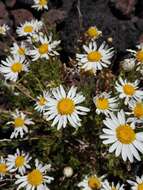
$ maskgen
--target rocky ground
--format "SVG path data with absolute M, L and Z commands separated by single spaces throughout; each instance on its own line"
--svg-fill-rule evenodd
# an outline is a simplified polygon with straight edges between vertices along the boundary
M 42 18 L 47 25 L 55 26 L 60 35 L 62 42 L 63 49 L 61 53 L 61 57 L 65 63 L 67 61 L 69 56 L 74 56 L 78 38 L 81 32 L 85 31 L 88 26 L 95 25 L 101 29 L 106 40 L 110 37 L 113 39 L 112 44 L 117 49 L 118 53 L 118 61 L 125 53 L 125 49 L 130 47 L 134 47 L 137 43 L 143 41 L 143 0 L 79 0 L 53 0 L 49 2 L 49 12 L 42 12 L 38 13 L 34 10 L 30 8 L 32 4 L 32 0 L 0 0 L 0 23 L 8 23 L 11 27 L 11 34 L 14 35 L 14 31 L 15 27 L 26 20 L 29 20 L 33 18 Z M 4 47 L 6 47 L 6 43 L 1 41 L 0 42 L 0 55 L 3 55 Z M 9 43 L 9 41 L 6 42 Z

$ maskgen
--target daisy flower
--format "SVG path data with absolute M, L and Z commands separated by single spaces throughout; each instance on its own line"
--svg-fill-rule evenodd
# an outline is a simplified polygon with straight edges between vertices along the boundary
M 100 177 L 97 176 L 97 175 L 94 175 L 90 176 L 85 176 L 85 177 L 82 182 L 79 183 L 78 186 L 80 188 L 83 190 L 87 190 L 100 189 L 102 187 L 103 179 L 107 176 L 105 175 L 104 175 Z
M 8 25 L 4 24 L 2 25 L 0 25 L 0 35 L 6 35 L 8 30 L 10 29 Z
M 130 53 L 134 56 L 135 60 L 139 63 L 137 64 L 142 64 L 143 62 L 143 43 L 142 43 L 138 45 L 137 46 L 137 50 L 128 49 L 127 51 L 130 52 L 132 52 Z
M 119 81 L 118 83 L 116 80 L 116 85 L 115 87 L 117 91 L 119 94 L 119 98 L 124 99 L 125 99 L 124 102 L 126 106 L 129 103 L 133 103 L 131 102 L 135 100 L 137 101 L 142 99 L 143 97 L 143 91 L 139 90 L 138 87 L 139 81 L 137 80 L 133 82 L 132 83 L 127 81 L 126 78 L 124 81 L 120 76 Z
M 53 120 L 52 127 L 56 125 L 57 123 L 57 127 L 58 131 L 61 127 L 65 128 L 68 122 L 75 128 L 78 126 L 81 126 L 81 120 L 79 117 L 79 115 L 85 115 L 90 111 L 88 108 L 78 105 L 78 104 L 82 103 L 85 99 L 85 97 L 81 94 L 76 92 L 77 90 L 77 88 L 72 86 L 67 94 L 61 84 L 60 87 L 54 88 L 52 91 L 52 93 L 54 97 L 49 98 L 49 100 L 47 103 L 46 107 L 46 111 L 44 114 L 45 117 L 47 121 L 52 120 Z
M 1 156 L 0 161 L 0 179 L 2 180 L 5 175 L 6 175 L 7 171 L 8 171 L 7 166 L 5 159 Z
M 27 118 L 27 116 L 21 111 L 16 110 L 15 113 L 12 114 L 12 116 L 14 120 L 7 123 L 8 124 L 12 124 L 14 128 L 14 130 L 11 135 L 10 138 L 17 138 L 18 136 L 19 134 L 21 138 L 23 138 L 24 134 L 24 133 L 28 133 L 28 129 L 27 125 L 33 125 L 34 123 L 31 119 Z
M 18 185 L 18 186 L 17 190 L 20 190 L 21 188 L 25 188 L 25 190 L 49 190 L 49 187 L 48 189 L 47 184 L 50 184 L 54 179 L 55 178 L 46 175 L 46 173 L 48 169 L 48 165 L 43 166 L 36 158 L 35 163 L 35 169 L 34 169 L 28 173 L 28 174 L 24 176 L 16 175 L 17 180 L 16 180 L 15 184 Z
M 32 21 L 27 21 L 23 24 L 22 24 L 18 27 L 17 27 L 16 31 L 18 35 L 18 36 L 22 37 L 23 36 L 33 35 L 35 33 L 40 31 L 43 25 L 44 24 L 40 21 L 36 20 L 30 20 Z
M 7 162 L 6 161 L 8 169 L 11 173 L 12 172 L 18 171 L 21 175 L 24 175 L 26 171 L 26 169 L 30 169 L 31 168 L 29 164 L 29 162 L 32 158 L 28 155 L 30 154 L 27 154 L 22 151 L 21 150 L 21 153 L 19 149 L 17 149 L 15 154 L 13 155 L 8 155 Z
M 39 11 L 40 10 L 47 9 L 48 11 L 48 7 L 47 3 L 48 5 L 48 0 L 34 0 L 34 4 L 35 5 L 31 6 Z
M 141 101 L 136 101 L 138 102 L 135 101 L 133 102 L 131 102 L 133 103 L 129 105 L 129 106 L 131 110 L 131 112 L 127 114 L 130 115 L 132 115 L 128 118 L 128 122 L 143 123 L 143 102 Z
M 117 98 L 115 97 L 112 98 L 110 94 L 110 93 L 103 92 L 102 94 L 98 95 L 93 98 L 93 101 L 96 107 L 96 113 L 98 114 L 102 113 L 106 115 L 110 114 L 110 112 L 117 111 L 117 105 L 118 107 Z
M 6 80 L 10 80 L 15 82 L 18 78 L 18 76 L 21 72 L 26 71 L 24 72 L 28 72 L 28 64 L 29 64 L 27 61 L 26 62 L 24 57 L 17 56 L 19 55 L 13 55 L 15 56 L 11 57 L 10 56 L 6 58 L 6 61 L 1 60 L 3 61 L 1 61 L 2 65 L 0 65 L 0 71 L 4 76 Z
M 135 127 L 133 123 L 129 124 L 126 121 L 125 114 L 122 109 L 116 116 L 114 114 L 110 114 L 110 117 L 107 117 L 103 122 L 106 127 L 107 128 L 103 128 L 103 130 L 104 134 L 100 135 L 100 138 L 103 139 L 103 144 L 111 144 L 109 150 L 109 152 L 114 152 L 115 150 L 115 155 L 117 156 L 121 155 L 124 161 L 126 161 L 128 158 L 130 162 L 133 162 L 133 157 L 134 157 L 139 161 L 141 160 L 139 155 L 138 151 L 142 153 L 143 153 L 143 132 L 135 133 Z
M 120 185 L 120 182 L 119 184 L 118 182 L 116 186 L 112 181 L 111 186 L 108 181 L 109 180 L 105 180 L 103 183 L 103 188 L 100 189 L 103 190 L 124 190 L 124 184 Z
M 97 49 L 97 45 L 95 41 L 93 41 L 89 43 L 89 46 L 85 46 L 85 44 L 83 47 L 85 51 L 85 53 L 83 54 L 76 54 L 76 58 L 78 62 L 78 64 L 81 68 L 82 69 L 87 70 L 85 71 L 92 70 L 101 70 L 105 67 L 106 69 L 111 63 L 110 59 L 112 58 L 114 53 L 113 48 L 109 48 L 108 50 L 108 46 L 103 42 L 101 46 L 98 48 Z
M 136 180 L 135 181 L 129 180 L 126 181 L 131 185 L 131 189 L 134 190 L 143 190 L 143 174 L 141 177 L 137 176 L 136 175 Z
M 90 26 L 86 32 L 87 36 L 92 39 L 94 40 L 99 38 L 102 34 L 102 31 L 98 30 L 99 29 L 95 26 L 91 26 L 91 28 Z
M 43 94 L 37 97 L 37 100 L 35 106 L 35 110 L 37 110 L 39 112 L 43 112 L 45 109 L 45 107 L 50 96 L 49 92 L 45 91 L 43 91 Z
M 52 43 L 52 35 L 50 35 L 48 39 L 47 36 L 39 36 L 39 43 L 38 47 L 36 46 L 34 46 L 34 50 L 31 50 L 29 53 L 29 55 L 31 55 L 33 59 L 32 60 L 34 61 L 40 59 L 38 58 L 42 58 L 49 59 L 49 55 L 50 56 L 60 55 L 59 54 L 56 50 L 55 52 L 55 48 L 60 44 L 60 41 L 53 41 Z
M 26 57 L 24 56 L 28 54 L 28 50 L 24 42 L 22 41 L 20 45 L 18 45 L 18 44 L 14 42 L 12 47 L 10 48 L 11 50 L 11 54 L 20 56 L 21 57 Z

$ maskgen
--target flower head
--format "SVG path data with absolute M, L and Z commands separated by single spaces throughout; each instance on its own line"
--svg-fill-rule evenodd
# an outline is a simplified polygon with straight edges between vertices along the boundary
M 98 29 L 96 26 L 91 26 L 91 28 L 90 26 L 86 32 L 87 36 L 92 39 L 94 40 L 99 38 L 102 34 L 103 33 L 99 30 Z
M 43 91 L 42 95 L 38 96 L 37 99 L 35 106 L 35 110 L 40 111 L 38 112 L 43 112 L 45 110 L 46 106 L 47 103 L 50 96 L 50 93 L 46 91 Z
M 28 54 L 28 49 L 23 41 L 22 41 L 20 45 L 14 42 L 12 47 L 11 48 L 11 54 L 16 55 L 18 55 L 20 57 L 26 57 L 24 56 Z
M 2 61 L 1 60 L 2 64 L 0 67 L 0 71 L 3 75 L 4 73 L 4 76 L 6 80 L 10 80 L 15 82 L 18 78 L 19 74 L 24 71 L 27 72 L 28 72 L 28 64 L 29 64 L 27 61 L 26 62 L 24 57 L 19 57 L 21 56 L 13 55 L 15 56 L 11 57 L 10 56 L 6 58 L 6 61 Z
M 24 133 L 28 133 L 28 127 L 26 126 L 31 125 L 35 124 L 34 123 L 31 119 L 27 118 L 27 116 L 21 111 L 16 110 L 15 113 L 12 113 L 12 116 L 14 120 L 9 122 L 8 123 L 8 124 L 12 124 L 14 129 L 14 130 L 11 135 L 10 138 L 17 138 L 18 136 L 19 134 L 21 138 L 23 138 L 24 134 Z
M 45 118 L 48 120 L 53 120 L 52 126 L 55 126 L 57 123 L 57 129 L 60 129 L 61 127 L 65 128 L 67 125 L 68 120 L 71 125 L 72 126 L 76 128 L 77 126 L 81 126 L 81 120 L 78 115 L 86 115 L 89 110 L 88 108 L 81 106 L 77 105 L 81 103 L 85 100 L 85 98 L 82 94 L 78 93 L 76 93 L 77 89 L 77 88 L 72 86 L 67 94 L 62 86 L 60 84 L 60 87 L 54 88 L 52 91 L 53 97 L 50 97 L 46 106 L 46 110 L 44 114 Z
M 143 174 L 141 177 L 137 176 L 136 175 L 136 180 L 135 181 L 129 180 L 126 181 L 131 185 L 131 189 L 134 190 L 143 190 Z
M 29 161 L 32 159 L 29 155 L 30 154 L 27 154 L 22 151 L 21 150 L 21 153 L 19 149 L 17 149 L 15 154 L 13 155 L 8 155 L 7 162 L 6 161 L 8 169 L 11 172 L 13 172 L 18 171 L 22 176 L 26 171 L 26 169 L 30 169 Z
M 35 163 L 35 169 L 31 170 L 28 174 L 24 176 L 16 175 L 17 180 L 16 180 L 15 184 L 19 186 L 18 187 L 17 190 L 22 189 L 20 188 L 25 187 L 25 189 L 30 190 L 48 190 L 47 184 L 50 184 L 54 179 L 55 178 L 46 175 L 46 173 L 49 167 L 48 165 L 43 166 L 36 158 Z
M 2 25 L 0 25 L 0 35 L 4 35 L 5 36 L 6 35 L 8 30 L 10 29 L 8 25 L 4 24 Z
M 47 9 L 48 11 L 48 7 L 47 3 L 48 5 L 48 0 L 34 0 L 34 5 L 31 6 L 39 11 L 40 10 Z
M 3 178 L 6 174 L 8 170 L 6 162 L 6 161 L 1 155 L 0 160 L 0 179 L 4 179 Z
M 135 131 L 135 127 L 133 123 L 129 124 L 127 122 L 125 116 L 125 114 L 122 109 L 116 116 L 114 114 L 110 114 L 110 117 L 107 117 L 103 122 L 106 127 L 107 128 L 103 128 L 103 130 L 104 134 L 99 137 L 102 139 L 103 139 L 103 143 L 106 144 L 112 144 L 109 149 L 109 152 L 114 152 L 115 150 L 115 155 L 117 156 L 121 155 L 124 161 L 126 161 L 128 158 L 130 162 L 133 162 L 133 157 L 140 161 L 140 157 L 138 152 L 139 150 L 142 154 L 143 152 L 143 133 L 141 132 L 136 133 Z
M 49 56 L 52 56 L 59 55 L 57 51 L 55 51 L 55 48 L 59 45 L 60 41 L 52 41 L 52 35 L 50 35 L 48 39 L 47 36 L 39 36 L 39 41 L 38 39 L 39 43 L 38 43 L 39 45 L 38 46 L 34 46 L 34 50 L 31 50 L 29 54 L 31 55 L 33 59 L 32 60 L 34 61 L 40 58 L 50 59 L 49 58 Z
M 115 111 L 117 111 L 117 105 L 118 107 L 117 98 L 115 97 L 112 98 L 110 94 L 105 92 L 101 93 L 101 94 L 94 97 L 93 100 L 94 103 L 96 107 L 96 113 L 98 114 L 102 113 L 108 115 L 106 114 L 110 114 L 110 112 Z
M 138 87 L 139 82 L 137 79 L 134 83 L 133 81 L 132 83 L 127 81 L 126 78 L 124 81 L 120 76 L 119 81 L 120 82 L 116 82 L 116 87 L 115 87 L 119 94 L 119 98 L 124 99 L 125 99 L 124 102 L 126 106 L 129 103 L 131 103 L 136 100 L 137 101 L 142 99 L 143 97 L 143 91 L 139 90 Z
M 86 70 L 84 71 L 93 70 L 101 70 L 105 67 L 106 69 L 111 63 L 110 59 L 112 58 L 114 53 L 113 48 L 109 48 L 108 50 L 108 46 L 103 42 L 101 46 L 98 48 L 97 49 L 97 45 L 95 41 L 93 41 L 89 43 L 89 46 L 85 46 L 85 44 L 83 47 L 85 51 L 85 53 L 83 54 L 77 54 L 76 56 L 78 63 L 78 64 L 80 68 Z
M 103 188 L 100 189 L 103 190 L 124 190 L 125 188 L 124 189 L 124 184 L 121 185 L 120 182 L 119 184 L 118 182 L 116 186 L 112 181 L 111 186 L 108 181 L 109 180 L 105 180 L 103 183 Z

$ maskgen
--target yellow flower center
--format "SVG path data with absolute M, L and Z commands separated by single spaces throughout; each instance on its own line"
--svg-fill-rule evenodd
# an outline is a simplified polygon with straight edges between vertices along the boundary
M 112 190 L 118 190 L 114 187 L 112 187 Z
M 20 118 L 22 117 L 17 117 L 14 122 L 16 128 L 21 127 L 23 127 L 24 123 L 24 119 Z
M 93 51 L 89 53 L 88 53 L 87 57 L 88 61 L 93 62 L 97 62 L 101 60 L 102 56 L 100 52 L 98 51 Z
M 143 183 L 139 184 L 138 185 L 138 190 L 143 190 Z
M 17 168 L 18 168 L 23 166 L 25 162 L 25 158 L 22 156 L 17 156 L 16 161 L 15 159 L 15 164 Z
M 135 93 L 135 89 L 133 85 L 129 84 L 125 84 L 123 87 L 123 90 L 125 94 L 131 96 Z
M 101 183 L 100 179 L 96 178 L 98 177 L 92 176 L 88 179 L 88 186 L 92 189 L 99 189 L 101 187 Z
M 98 30 L 94 27 L 90 27 L 87 31 L 88 36 L 92 38 L 98 37 L 99 35 L 99 34 Z
M 119 125 L 121 126 L 117 127 L 116 132 L 117 139 L 123 144 L 129 144 L 133 142 L 135 140 L 136 136 L 136 135 L 133 129 L 127 124 L 123 125 Z
M 20 73 L 22 71 L 23 67 L 23 66 L 20 62 L 16 62 L 18 63 L 14 63 L 11 67 L 11 69 L 15 74 L 16 72 Z
M 134 115 L 138 118 L 142 118 L 143 116 L 143 103 L 140 102 L 136 103 L 136 107 L 135 105 L 133 112 L 134 110 Z
M 143 62 L 143 50 L 141 50 L 136 53 L 136 57 L 137 61 L 142 62 Z
M 99 109 L 105 110 L 109 108 L 109 102 L 107 98 L 100 98 L 96 99 L 96 107 Z
M 42 6 L 46 5 L 48 1 L 49 0 L 39 0 L 39 4 Z
M 40 106 L 44 106 L 46 104 L 47 100 L 43 97 L 41 97 L 38 102 L 38 103 Z
M 7 170 L 7 167 L 5 163 L 0 163 L 0 172 L 1 174 L 5 174 Z
M 33 27 L 30 25 L 26 25 L 24 28 L 24 32 L 26 33 L 30 33 L 33 32 Z
M 75 104 L 74 104 L 73 100 L 72 100 L 68 98 L 65 98 L 60 101 L 59 102 L 57 106 L 58 110 L 58 111 L 61 115 L 65 115 L 72 114 L 73 113 L 75 108 Z
M 18 51 L 19 55 L 24 55 L 25 53 L 25 48 L 19 48 Z
M 48 44 L 46 43 L 41 45 L 40 45 L 38 49 L 39 49 L 39 53 L 42 54 L 46 54 L 48 51 Z
M 27 175 L 27 177 L 29 184 L 31 184 L 33 186 L 38 186 L 43 183 L 43 176 L 41 172 L 37 169 L 35 169 Z

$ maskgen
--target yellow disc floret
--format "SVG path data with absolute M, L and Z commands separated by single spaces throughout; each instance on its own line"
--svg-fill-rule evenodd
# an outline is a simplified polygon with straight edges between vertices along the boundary
M 98 51 L 93 51 L 89 53 L 88 53 L 87 57 L 88 61 L 93 62 L 97 62 L 101 60 L 102 56 L 100 52 Z
M 139 50 L 141 51 L 137 51 L 136 56 L 137 61 L 142 62 L 143 62 L 143 50 Z
M 15 117 L 14 124 L 16 128 L 20 127 L 23 127 L 24 123 L 24 119 L 20 118 L 22 117 L 17 117 L 16 119 Z
M 68 98 L 63 98 L 65 99 L 60 100 L 57 106 L 58 110 L 58 111 L 61 115 L 65 115 L 72 114 L 73 113 L 75 108 L 75 104 L 74 104 L 73 100 L 72 100 Z
M 143 183 L 139 183 L 141 184 L 138 184 L 138 189 L 136 190 L 143 190 Z
M 25 48 L 20 47 L 18 50 L 19 55 L 24 55 L 25 53 Z
M 18 72 L 19 73 L 23 70 L 23 66 L 22 63 L 18 62 L 16 63 L 15 63 L 11 66 L 11 70 L 15 73 Z
M 103 110 L 105 110 L 109 108 L 109 102 L 107 98 L 97 98 L 95 103 L 97 108 Z
M 7 170 L 7 165 L 4 163 L 0 163 L 0 172 L 1 174 L 5 174 Z
M 47 101 L 44 97 L 40 97 L 38 103 L 40 106 L 44 106 L 45 105 Z
M 133 113 L 134 111 L 134 116 L 138 118 L 142 118 L 143 116 L 143 103 L 141 102 L 137 102 L 134 108 Z
M 92 177 L 89 177 L 88 181 L 88 185 L 91 189 L 95 190 L 93 189 L 99 189 L 101 187 L 101 183 L 100 179 L 94 176 L 90 176 Z
M 27 175 L 27 178 L 30 185 L 34 186 L 38 186 L 43 183 L 43 176 L 41 172 L 37 169 L 35 169 Z
M 130 144 L 135 140 L 136 136 L 136 135 L 133 129 L 127 124 L 123 125 L 119 125 L 121 126 L 117 127 L 116 132 L 117 139 L 123 144 Z
M 24 30 L 25 33 L 32 33 L 33 31 L 33 27 L 30 25 L 26 25 L 23 30 Z
M 100 30 L 99 32 L 97 28 L 92 26 L 93 27 L 89 27 L 89 28 L 86 33 L 87 33 L 87 35 L 91 38 L 99 38 L 97 37 L 101 34 Z
M 48 3 L 48 0 L 39 0 L 39 5 L 44 6 Z
M 129 84 L 125 84 L 123 87 L 123 90 L 125 94 L 130 96 L 134 95 L 135 91 L 135 89 L 133 85 Z
M 18 168 L 23 166 L 25 162 L 25 158 L 22 156 L 17 156 L 16 160 L 15 158 L 15 164 L 17 168 L 18 166 Z
M 39 49 L 39 53 L 41 54 L 45 54 L 48 53 L 48 45 L 49 44 L 45 43 L 41 45 L 40 45 L 38 49 Z

